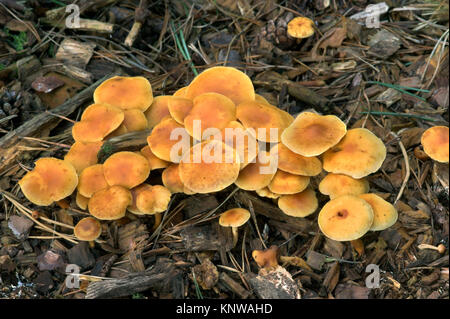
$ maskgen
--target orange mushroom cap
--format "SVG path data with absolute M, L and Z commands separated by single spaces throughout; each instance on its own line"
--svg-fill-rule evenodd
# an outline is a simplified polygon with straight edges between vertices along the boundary
M 139 109 L 143 111 L 147 110 L 153 101 L 153 96 L 151 84 L 146 78 L 140 76 L 136 77 L 129 77 L 115 76 L 105 81 L 99 86 L 96 89 L 93 96 L 95 103 L 102 103 L 115 106 L 125 110 L 128 109 Z
M 435 126 L 428 129 L 422 134 L 421 141 L 422 147 L 423 145 L 424 152 L 434 160 L 440 162 L 445 163 L 449 163 L 449 128 L 445 126 Z
M 189 113 L 193 107 L 193 102 L 192 100 L 181 97 L 174 96 L 170 98 L 168 102 L 168 106 L 169 112 L 172 118 L 178 123 L 184 125 L 184 120 L 185 118 Z
M 347 131 L 345 123 L 343 122 L 337 117 L 333 115 L 321 115 L 310 112 L 303 112 L 297 116 L 290 126 L 282 133 L 281 138 L 282 143 L 292 151 L 305 157 L 317 156 L 323 153 L 335 145 L 343 138 Z
M 132 201 L 128 207 L 128 210 L 133 213 L 139 215 L 151 215 L 156 214 L 162 212 L 166 210 L 170 201 L 171 195 L 170 190 L 160 185 L 150 185 L 144 183 L 136 187 L 131 190 L 132 196 Z
M 104 162 L 103 167 L 104 176 L 109 186 L 119 185 L 130 189 L 144 182 L 148 177 L 150 173 L 150 166 L 148 160 L 143 156 L 134 152 L 122 151 L 124 152 L 119 152 L 112 155 Z
M 338 241 L 348 241 L 355 240 L 361 237 L 370 230 L 374 219 L 374 213 L 372 207 L 363 199 L 353 195 L 344 195 L 331 200 L 323 206 L 318 217 L 318 222 L 320 230 L 330 239 Z
M 292 152 L 291 150 L 281 143 L 277 144 L 278 150 L 278 169 L 292 174 L 306 176 L 315 176 L 321 173 L 322 169 L 322 164 L 320 160 L 316 157 L 305 157 L 296 153 Z
M 271 269 L 276 268 L 278 265 L 278 247 L 274 245 L 272 245 L 272 246 L 266 249 L 262 250 L 253 250 L 252 252 L 252 256 L 253 258 L 260 268 Z
M 187 87 L 183 87 L 174 92 L 173 95 L 175 97 L 185 97 L 186 92 L 188 87 L 186 86 Z
M 256 102 L 270 104 L 265 97 L 259 94 L 255 94 L 255 100 Z
M 99 237 L 100 237 L 102 231 L 102 227 L 99 221 L 96 219 L 92 217 L 87 217 L 82 219 L 78 222 L 74 228 L 74 234 L 76 238 L 82 241 L 93 241 Z
M 358 195 L 366 193 L 369 191 L 369 184 L 367 180 L 363 178 L 359 179 L 355 179 L 347 175 L 328 173 L 322 180 L 319 185 L 319 190 L 322 194 L 330 196 L 330 199 L 333 199 L 339 196 L 346 195 Z
M 153 154 L 153 153 L 148 145 L 145 145 L 140 151 L 141 155 L 145 156 L 149 162 L 151 169 L 152 170 L 156 169 L 165 168 L 169 166 L 171 162 L 169 162 L 162 160 Z
M 106 188 L 109 186 L 105 178 L 104 174 L 103 165 L 101 164 L 96 164 L 91 166 L 84 169 L 81 173 L 79 177 L 78 190 L 79 194 L 87 198 L 91 198 L 94 193 L 98 191 Z
M 253 84 L 250 78 L 244 73 L 232 67 L 217 66 L 205 70 L 192 81 L 185 93 L 185 98 L 193 99 L 201 94 L 213 92 L 224 95 L 232 100 L 237 105 L 240 103 L 247 101 L 253 101 L 255 98 L 255 94 Z
M 184 137 L 181 135 L 181 141 L 179 141 L 179 136 L 175 135 L 174 139 L 171 139 L 172 134 L 178 131 L 181 132 L 185 132 L 186 137 L 190 135 L 185 131 L 182 125 L 178 124 L 174 119 L 170 118 L 166 118 L 154 127 L 151 133 L 147 139 L 148 144 L 153 154 L 159 158 L 165 161 L 172 162 L 177 162 L 180 160 L 182 153 L 182 148 L 178 149 L 178 152 L 172 148 L 178 144 L 183 142 Z M 190 138 L 187 140 L 190 141 Z
M 301 192 L 306 189 L 310 181 L 310 177 L 306 176 L 296 175 L 279 170 L 278 169 L 273 178 L 267 188 L 272 192 L 278 194 L 286 195 L 291 194 L 295 194 Z
M 398 213 L 396 209 L 393 205 L 382 198 L 375 194 L 369 193 L 367 194 L 360 194 L 359 197 L 366 201 L 372 208 L 374 213 L 374 219 L 372 224 L 370 230 L 375 231 L 380 231 L 388 228 L 395 224 L 398 218 Z
M 195 145 L 187 152 L 182 157 L 179 168 L 179 172 L 181 180 L 186 187 L 190 190 L 197 193 L 206 193 L 220 191 L 235 182 L 239 174 L 240 166 L 239 156 L 235 150 L 220 141 L 214 140 L 209 140 Z
M 219 220 L 219 224 L 224 227 L 239 227 L 243 225 L 247 222 L 250 217 L 250 213 L 248 210 L 241 208 L 234 208 L 226 211 L 220 215 Z
M 18 183 L 25 197 L 33 203 L 42 206 L 47 206 L 72 194 L 78 183 L 78 176 L 74 167 L 69 162 L 54 158 L 40 158 L 35 163 L 35 168 L 24 176 Z
M 172 96 L 158 96 L 154 98 L 153 102 L 149 108 L 144 113 L 147 119 L 148 124 L 148 128 L 151 129 L 161 122 L 165 117 L 170 116 L 170 113 L 168 107 L 168 103 Z
M 308 188 L 303 191 L 299 193 L 288 195 L 282 195 L 278 200 L 278 207 L 287 215 L 295 217 L 305 217 L 310 215 L 314 213 L 318 207 L 318 201 L 314 190 Z
M 276 199 L 282 196 L 282 195 L 271 192 L 268 187 L 265 187 L 261 189 L 254 191 L 261 197 L 265 197 L 269 198 Z
M 217 93 L 205 93 L 195 97 L 193 101 L 193 107 L 184 119 L 184 125 L 188 133 L 197 140 L 204 140 L 203 133 L 209 128 L 214 128 L 220 130 L 224 129 L 229 122 L 236 120 L 236 107 L 232 100 L 225 96 Z M 199 121 L 200 127 L 199 131 L 194 129 L 195 121 Z
M 80 122 L 75 123 L 72 129 L 72 134 L 75 141 L 86 142 L 96 142 L 101 141 L 109 134 L 118 128 L 124 119 L 124 112 L 119 108 L 110 105 L 102 104 L 92 104 L 83 112 Z
M 304 17 L 296 17 L 289 22 L 287 26 L 287 32 L 289 36 L 296 38 L 307 38 L 313 35 L 314 33 L 314 23 L 311 19 Z
M 76 170 L 78 174 L 85 168 L 97 164 L 98 160 L 97 155 L 103 144 L 102 140 L 97 142 L 86 143 L 82 142 L 75 142 L 71 147 L 65 156 L 64 160 L 72 164 Z
M 122 124 L 120 126 L 105 137 L 104 140 L 107 140 L 114 137 L 123 135 L 129 132 L 128 131 L 128 130 L 122 121 Z
M 132 132 L 145 130 L 148 128 L 148 124 L 147 119 L 144 113 L 144 112 L 139 109 L 126 109 L 128 110 L 124 110 L 124 120 L 122 124 L 126 129 L 127 132 Z
M 323 168 L 328 172 L 339 174 L 345 174 L 357 179 L 364 177 L 378 170 L 381 166 L 386 156 L 386 148 L 384 144 L 378 137 L 368 130 L 363 128 L 356 128 L 348 131 L 345 137 L 336 145 L 323 154 Z
M 263 102 L 251 101 L 247 101 L 236 106 L 236 113 L 237 119 L 242 123 L 245 128 L 249 129 L 253 129 L 253 131 L 257 140 L 265 142 L 273 142 L 271 143 L 279 142 L 283 131 L 291 124 L 292 118 L 288 113 L 281 110 L 274 106 Z M 271 134 L 271 129 L 275 130 L 272 136 Z M 259 129 L 264 129 L 260 133 Z
M 171 164 L 171 165 L 164 169 L 162 173 L 162 180 L 163 184 L 166 188 L 170 190 L 171 193 L 183 193 L 185 188 L 185 187 L 179 176 L 179 165 L 177 164 Z
M 85 197 L 82 195 L 77 191 L 76 196 L 76 203 L 79 208 L 83 210 L 86 210 L 88 206 L 89 198 Z
M 269 185 L 274 176 L 276 172 L 276 167 L 271 167 L 274 162 L 271 156 L 270 152 L 265 152 L 266 156 L 265 155 L 266 164 L 261 160 L 261 156 L 256 157 L 256 162 L 250 163 L 244 168 L 239 172 L 239 175 L 235 183 L 239 188 L 246 190 L 258 190 L 263 188 Z
M 127 207 L 131 204 L 132 200 L 132 196 L 130 191 L 126 188 L 118 185 L 115 185 L 99 191 L 93 194 L 89 201 L 88 205 L 88 209 L 91 215 L 101 220 L 116 220 L 121 218 L 125 216 Z

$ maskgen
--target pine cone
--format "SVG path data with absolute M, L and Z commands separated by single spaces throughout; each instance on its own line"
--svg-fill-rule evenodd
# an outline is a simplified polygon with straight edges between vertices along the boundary
M 287 25 L 289 21 L 293 19 L 293 13 L 289 12 L 274 20 L 269 20 L 265 26 L 261 28 L 261 29 L 257 36 L 259 43 L 263 39 L 271 43 L 279 48 L 284 50 L 288 49 L 295 44 L 295 40 L 287 35 Z

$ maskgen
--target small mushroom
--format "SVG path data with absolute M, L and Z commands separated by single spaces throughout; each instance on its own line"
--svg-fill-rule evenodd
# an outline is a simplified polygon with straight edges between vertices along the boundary
M 89 198 L 85 197 L 82 195 L 77 191 L 76 196 L 76 203 L 79 208 L 83 210 L 86 210 L 88 206 Z
M 314 34 L 314 23 L 311 19 L 304 17 L 296 17 L 289 22 L 287 26 L 287 34 L 292 37 L 300 39 L 304 38 L 308 38 Z
M 421 139 L 421 143 L 423 147 L 425 153 L 434 160 L 438 162 L 445 163 L 449 163 L 449 128 L 445 126 L 435 126 L 426 130 L 422 135 Z
M 175 95 L 169 99 L 168 102 L 168 109 L 171 116 L 175 121 L 182 125 L 184 125 L 184 120 L 185 118 L 189 113 L 193 107 L 193 101 L 184 97 L 176 96 Z
M 79 182 L 77 188 L 80 195 L 87 198 L 91 198 L 94 193 L 98 191 L 106 188 L 109 186 L 104 176 L 103 164 L 95 164 L 84 169 L 81 173 L 79 177 Z
M 287 215 L 295 217 L 304 217 L 308 216 L 312 214 L 317 210 L 318 206 L 318 201 L 314 190 L 308 188 L 303 191 L 299 193 L 290 195 L 282 195 L 278 200 L 278 207 Z
M 274 176 L 276 172 L 276 167 L 269 166 L 275 162 L 269 158 L 274 155 L 269 153 L 270 152 L 266 152 L 267 163 L 262 163 L 260 156 L 257 157 L 255 163 L 250 163 L 244 168 L 239 172 L 239 175 L 235 183 L 239 188 L 246 190 L 256 190 L 261 189 L 269 185 Z M 263 171 L 264 169 L 268 172 Z
M 40 158 L 35 163 L 35 168 L 24 176 L 18 183 L 25 197 L 33 203 L 42 206 L 47 206 L 53 203 L 53 202 L 61 200 L 72 194 L 76 188 L 78 183 L 78 176 L 76 170 L 69 162 L 54 158 Z
M 236 244 L 238 239 L 238 228 L 243 225 L 248 221 L 250 217 L 250 213 L 248 210 L 241 208 L 235 208 L 226 211 L 220 215 L 219 220 L 219 224 L 223 227 L 231 227 L 233 236 L 233 248 Z
M 144 182 L 150 174 L 150 166 L 148 160 L 143 156 L 134 152 L 122 151 L 123 152 L 118 152 L 110 156 L 103 164 L 103 171 L 106 180 L 109 186 L 119 185 L 130 189 Z
M 293 152 L 306 157 L 318 156 L 337 144 L 344 136 L 347 131 L 345 123 L 343 122 L 337 117 L 333 115 L 321 115 L 310 112 L 303 112 L 296 117 L 294 121 L 283 133 L 281 137 L 282 143 Z
M 162 160 L 153 154 L 153 153 L 148 145 L 147 145 L 140 149 L 141 156 L 142 155 L 148 159 L 151 169 L 151 170 L 165 168 L 169 166 L 171 162 L 169 162 Z
M 372 207 L 374 214 L 374 218 L 370 231 L 380 231 L 388 228 L 395 224 L 398 218 L 398 214 L 397 210 L 393 205 L 382 198 L 375 194 L 370 193 L 366 194 L 362 194 L 357 196 L 366 201 Z
M 322 164 L 320 160 L 316 157 L 305 157 L 301 155 L 297 154 L 293 152 L 283 144 L 281 143 L 277 144 L 278 150 L 278 169 L 292 174 L 306 176 L 314 176 L 319 175 L 322 171 Z
M 81 117 L 81 122 L 76 122 L 72 128 L 72 135 L 75 141 L 86 142 L 98 142 L 103 140 L 108 135 L 118 128 L 122 123 L 124 119 L 124 114 L 123 110 L 117 107 L 105 104 L 94 104 L 86 108 Z
M 189 113 L 184 117 L 184 125 L 186 130 L 189 134 L 191 136 L 197 140 L 204 140 L 203 134 L 206 130 L 211 128 L 218 129 L 219 131 L 225 128 L 229 122 L 236 120 L 236 107 L 232 100 L 225 96 L 217 93 L 205 93 L 195 97 L 193 100 L 193 106 Z M 200 125 L 200 130 L 195 130 L 195 124 L 197 120 Z
M 336 145 L 323 154 L 323 167 L 325 171 L 337 174 L 344 174 L 352 177 L 358 179 L 366 176 L 377 171 L 381 166 L 386 157 L 386 148 L 383 142 L 374 134 L 370 131 L 364 128 L 356 128 L 348 131 L 344 138 Z
M 90 242 L 96 240 L 101 235 L 102 229 L 100 222 L 96 219 L 92 217 L 87 217 L 82 219 L 78 222 L 74 228 L 74 234 L 76 238 L 82 241 L 88 241 Z
M 252 252 L 252 256 L 253 258 L 260 268 L 263 268 L 267 270 L 275 269 L 278 265 L 278 247 L 274 245 L 272 245 L 272 246 L 266 249 L 262 250 L 253 250 Z
M 181 142 L 179 140 L 170 138 L 172 133 L 177 129 L 183 132 L 184 130 L 183 126 L 175 121 L 175 120 L 169 117 L 163 120 L 153 128 L 151 134 L 147 137 L 147 141 L 151 151 L 154 155 L 163 160 L 169 162 L 178 162 L 181 155 L 181 148 L 179 154 L 172 154 L 173 148 L 176 144 Z M 185 132 L 186 136 L 189 136 L 187 132 Z
M 374 213 L 372 207 L 363 199 L 353 195 L 344 195 L 331 200 L 323 206 L 319 214 L 318 219 L 319 227 L 323 234 L 332 240 L 341 241 L 352 241 L 360 238 L 369 231 L 373 223 L 374 217 Z
M 319 184 L 319 191 L 325 195 L 329 195 L 330 199 L 333 199 L 339 196 L 346 195 L 358 195 L 367 193 L 369 190 L 369 184 L 367 180 L 363 178 L 359 179 L 355 179 L 349 176 L 341 174 L 328 173 L 322 180 Z
M 127 188 L 118 185 L 114 185 L 96 192 L 95 192 L 88 202 L 88 209 L 91 215 L 101 220 L 116 220 L 124 217 L 126 212 L 127 207 L 131 204 L 132 200 L 132 196 L 130 192 Z
M 177 164 L 171 164 L 171 165 L 164 169 L 161 176 L 162 178 L 163 185 L 168 189 L 169 189 L 172 194 L 177 193 L 194 194 L 194 192 L 190 191 L 183 183 L 179 175 L 179 165 Z
M 240 168 L 240 163 L 239 156 L 235 150 L 220 141 L 214 140 L 210 140 L 197 144 L 190 148 L 189 152 L 185 152 L 180 162 L 179 169 L 180 179 L 187 188 L 193 192 L 198 193 L 209 193 L 219 191 L 234 183 L 238 177 Z M 218 155 L 219 161 L 212 161 L 205 158 L 204 154 L 208 150 L 217 149 L 221 151 Z M 195 157 L 196 153 L 200 155 L 197 162 Z
M 305 190 L 309 184 L 311 178 L 307 176 L 296 175 L 282 171 L 283 170 L 278 170 L 268 186 L 268 189 L 272 192 L 277 194 L 286 195 L 299 193 Z
M 64 160 L 72 164 L 76 170 L 79 175 L 84 168 L 97 164 L 98 160 L 97 155 L 103 144 L 102 140 L 97 142 L 76 142 L 72 145 L 67 153 L 64 158 Z
M 126 109 L 128 110 L 124 110 L 124 120 L 121 125 L 125 126 L 126 132 L 132 132 L 146 130 L 148 127 L 148 122 L 146 117 L 143 111 L 139 109 Z
M 153 101 L 153 96 L 151 84 L 146 78 L 140 76 L 136 77 L 130 77 L 114 76 L 98 86 L 94 92 L 93 96 L 95 103 L 104 103 L 118 107 L 124 110 L 131 109 L 137 109 L 144 111 L 149 108 Z
M 269 187 L 265 187 L 261 189 L 254 191 L 261 197 L 265 197 L 273 199 L 277 199 L 278 198 L 282 195 L 271 192 L 268 188 Z
M 188 87 L 184 97 L 194 100 L 193 99 L 202 94 L 212 92 L 222 94 L 230 99 L 237 105 L 242 102 L 255 100 L 255 94 L 253 84 L 250 78 L 244 73 L 235 68 L 231 67 L 218 66 L 207 69 L 197 76 L 193 80 Z
M 170 113 L 168 107 L 168 103 L 172 96 L 159 96 L 154 98 L 153 102 L 151 105 L 144 113 L 147 119 L 148 124 L 148 128 L 151 129 L 155 127 L 158 124 L 165 118 L 170 115 Z

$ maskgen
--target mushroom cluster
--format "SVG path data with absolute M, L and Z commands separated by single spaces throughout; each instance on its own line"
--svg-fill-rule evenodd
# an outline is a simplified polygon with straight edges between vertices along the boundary
M 234 68 L 218 66 L 205 70 L 187 86 L 180 89 L 172 95 L 154 97 L 150 83 L 143 77 L 113 77 L 102 83 L 94 92 L 94 103 L 85 109 L 79 122 L 75 123 L 72 131 L 75 142 L 63 159 L 41 159 L 36 162 L 36 168 L 25 175 L 19 183 L 25 196 L 36 205 L 47 205 L 70 195 L 76 190 L 76 203 L 82 209 L 87 209 L 92 217 L 77 228 L 75 234 L 80 240 L 86 240 L 85 229 L 98 236 L 98 225 L 91 220 L 115 220 L 124 217 L 127 211 L 137 215 L 154 215 L 158 219 L 160 213 L 166 210 L 172 193 L 192 194 L 218 192 L 233 184 L 246 191 L 254 191 L 260 196 L 273 199 L 285 214 L 296 217 L 307 217 L 318 209 L 319 203 L 310 181 L 324 170 L 329 174 L 319 184 L 319 191 L 331 199 L 321 210 L 318 219 L 320 229 L 327 236 L 335 240 L 355 240 L 370 230 L 380 230 L 390 226 L 398 219 L 395 208 L 377 195 L 369 193 L 369 185 L 365 177 L 379 170 L 386 156 L 386 149 L 382 141 L 366 128 L 349 129 L 337 116 L 303 112 L 295 117 L 268 102 L 265 98 L 255 93 L 252 81 L 246 74 Z M 102 164 L 98 163 L 97 155 L 105 140 L 122 134 L 150 129 L 146 144 L 139 152 L 121 151 L 113 154 Z M 245 223 L 251 214 L 246 210 L 237 208 L 223 214 L 220 219 L 221 225 L 233 228 L 233 242 L 237 242 L 237 228 Z M 150 185 L 147 181 L 152 170 L 161 170 L 162 185 Z

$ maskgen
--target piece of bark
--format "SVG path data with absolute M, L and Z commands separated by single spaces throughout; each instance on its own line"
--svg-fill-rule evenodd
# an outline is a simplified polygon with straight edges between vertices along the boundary
M 54 114 L 62 116 L 67 116 L 76 110 L 82 104 L 91 100 L 93 93 L 97 86 L 101 84 L 105 80 L 111 76 L 109 76 L 101 79 L 79 93 L 58 107 L 52 110 L 52 114 L 45 112 L 37 115 L 14 130 L 3 136 L 0 140 L 0 175 L 8 168 L 10 164 L 15 162 L 18 157 L 25 148 L 31 144 L 27 141 L 22 137 L 40 137 L 47 132 L 54 128 L 62 119 Z
M 91 43 L 81 42 L 75 40 L 69 39 L 64 39 L 60 45 L 58 50 L 55 55 L 56 59 L 64 64 L 73 65 L 80 68 L 84 69 L 89 62 L 94 52 L 95 44 Z
M 180 233 L 184 246 L 187 251 L 203 251 L 210 250 L 217 251 L 223 248 L 227 251 L 231 250 L 233 247 L 232 240 L 228 240 L 224 245 L 221 240 L 218 232 L 222 231 L 231 233 L 231 228 L 219 227 L 217 226 L 217 222 L 214 223 L 210 223 L 199 226 L 190 226 L 184 229 Z M 232 236 L 227 236 L 230 238 Z
M 244 206 L 248 206 L 249 199 L 252 203 L 255 213 L 263 215 L 267 217 L 279 221 L 284 222 L 289 226 L 292 231 L 300 233 L 305 233 L 316 230 L 316 226 L 309 220 L 304 218 L 297 218 L 289 216 L 285 214 L 278 208 L 271 204 L 266 202 L 255 196 L 247 192 L 240 191 L 235 194 L 235 198 L 240 204 Z
M 166 292 L 170 292 L 174 298 L 180 298 L 183 296 L 183 292 L 178 289 L 177 282 L 182 282 L 183 271 L 175 266 L 172 260 L 165 258 L 159 258 L 152 269 L 140 273 L 136 273 L 119 279 L 114 279 L 92 282 L 88 285 L 87 290 L 86 299 L 108 298 L 114 298 L 128 296 L 151 289 L 162 293 Z
M 258 298 L 265 299 L 300 299 L 301 297 L 297 283 L 293 279 L 289 272 L 284 268 L 279 266 L 273 270 L 269 271 L 261 269 L 258 276 L 250 273 L 246 274 L 246 278 L 252 287 Z

